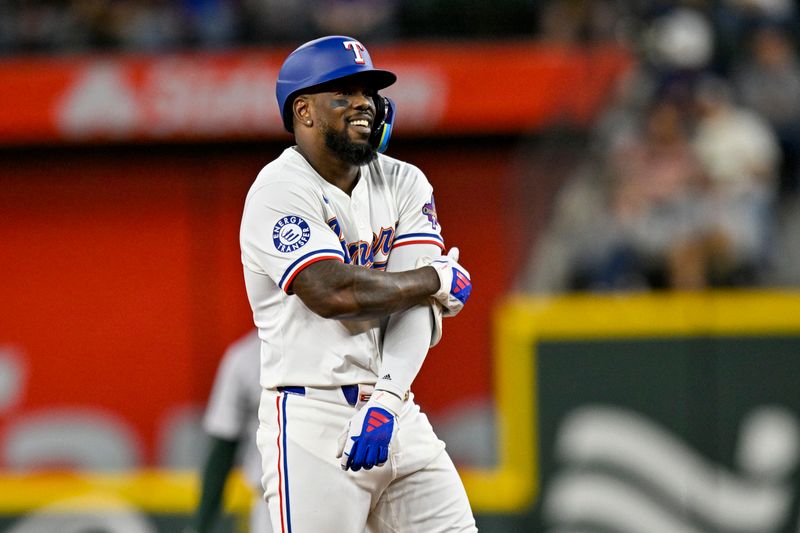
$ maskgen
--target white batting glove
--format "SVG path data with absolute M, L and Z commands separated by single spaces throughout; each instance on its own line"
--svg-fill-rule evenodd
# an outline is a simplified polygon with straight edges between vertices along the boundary
M 375 466 L 379 467 L 386 463 L 389 457 L 390 444 L 397 430 L 397 417 L 403 407 L 403 399 L 392 393 L 384 390 L 375 390 L 369 400 L 350 420 L 339 437 L 337 458 L 341 459 L 341 466 L 343 470 L 357 471 L 362 468 L 368 470 Z
M 471 293 L 472 285 L 468 271 L 458 263 L 459 252 L 458 248 L 452 247 L 447 255 L 436 258 L 422 257 L 417 262 L 416 267 L 429 266 L 434 267 L 441 281 L 440 290 L 431 297 L 442 305 L 444 316 L 455 316 L 464 306 Z

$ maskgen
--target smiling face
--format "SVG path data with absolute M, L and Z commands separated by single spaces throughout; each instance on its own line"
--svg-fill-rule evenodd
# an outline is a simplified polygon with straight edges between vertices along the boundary
M 306 110 L 307 116 L 317 131 L 322 137 L 326 147 L 342 160 L 353 165 L 363 165 L 372 160 L 376 154 L 374 147 L 369 143 L 376 111 L 374 101 L 376 91 L 357 85 L 337 85 L 325 87 L 322 91 L 305 96 L 308 106 Z
M 367 163 L 375 157 L 375 151 L 369 141 L 372 130 L 372 124 L 375 116 L 374 91 L 360 87 L 348 86 L 344 87 L 335 87 L 329 92 L 317 93 L 317 115 L 321 132 L 324 136 L 326 147 L 338 155 L 342 160 L 355 165 L 362 165 Z

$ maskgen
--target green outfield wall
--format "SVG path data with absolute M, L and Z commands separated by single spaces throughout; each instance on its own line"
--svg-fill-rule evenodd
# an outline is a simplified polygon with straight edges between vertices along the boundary
M 462 471 L 483 531 L 512 532 L 580 531 L 585 532 L 798 532 L 798 462 L 800 458 L 800 295 L 781 292 L 729 292 L 694 294 L 579 296 L 551 299 L 510 298 L 496 313 L 494 362 L 500 461 L 493 473 Z M 512 499 L 500 496 L 517 489 Z

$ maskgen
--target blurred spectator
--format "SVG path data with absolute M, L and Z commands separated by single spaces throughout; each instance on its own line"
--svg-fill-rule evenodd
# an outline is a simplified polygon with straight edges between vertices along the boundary
M 779 26 L 768 24 L 757 28 L 751 37 L 751 52 L 747 58 L 738 64 L 734 76 L 734 82 L 744 103 L 755 110 L 767 119 L 775 129 L 782 148 L 784 160 L 781 173 L 781 188 L 784 192 L 797 191 L 800 177 L 800 64 L 795 47 L 790 38 L 790 34 Z
M 540 236 L 519 282 L 519 290 L 540 293 L 549 293 L 573 290 L 645 287 L 645 282 L 635 272 L 624 273 L 612 267 L 613 273 L 605 271 L 610 265 L 611 250 L 617 247 L 618 237 L 611 211 L 612 180 L 608 168 L 609 154 L 614 153 L 621 147 L 633 144 L 641 134 L 641 119 L 652 98 L 655 87 L 652 79 L 641 65 L 633 67 L 618 81 L 612 102 L 596 123 L 581 162 L 557 192 L 549 222 Z
M 230 45 L 238 41 L 240 37 L 240 23 L 239 18 L 241 11 L 238 5 L 232 0 L 183 0 L 183 9 L 182 13 L 185 23 L 186 37 L 190 43 L 204 47 L 218 47 Z
M 707 13 L 698 9 L 674 6 L 656 14 L 642 29 L 640 55 L 659 92 L 683 107 L 691 105 L 693 87 L 697 80 L 714 67 L 716 33 Z
M 642 117 L 653 100 L 658 89 L 657 80 L 642 63 L 636 63 L 620 76 L 616 82 L 612 100 L 605 110 L 601 113 L 591 131 L 591 141 L 595 149 L 600 153 L 609 153 L 613 148 L 621 143 L 630 142 L 639 136 Z
M 758 18 L 787 21 L 794 15 L 795 10 L 795 6 L 791 0 L 723 0 L 722 3 L 736 12 L 743 18 Z
M 0 54 L 6 54 L 12 50 L 15 44 L 16 37 L 15 32 L 15 26 L 16 26 L 14 17 L 15 13 L 11 6 L 6 2 L 0 2 Z
M 611 211 L 619 232 L 617 246 L 611 252 L 604 282 L 614 286 L 619 285 L 619 275 L 629 276 L 637 272 L 650 287 L 666 286 L 683 289 L 696 289 L 705 285 L 702 261 L 698 249 L 702 226 L 702 203 L 698 194 L 701 189 L 703 173 L 690 145 L 681 110 L 675 102 L 667 99 L 657 99 L 646 114 L 641 135 L 617 146 L 610 155 L 609 165 L 612 181 Z
M 729 85 L 719 78 L 704 77 L 695 90 L 697 114 L 692 117 L 685 102 L 657 93 L 649 107 L 642 109 L 642 101 L 653 90 L 646 77 L 632 75 L 623 86 L 616 103 L 597 125 L 594 154 L 558 194 L 554 219 L 542 237 L 522 288 L 535 291 L 677 288 L 691 291 L 711 286 L 735 286 L 759 283 L 772 256 L 775 218 L 774 201 L 780 155 L 776 138 L 768 124 L 755 113 L 735 105 Z M 690 137 L 690 118 L 697 119 Z
M 624 24 L 628 19 L 623 16 L 625 8 L 624 3 L 607 0 L 573 1 L 556 0 L 548 2 L 542 7 L 539 24 L 538 33 L 539 38 L 545 41 L 562 44 L 578 44 L 628 41 L 629 37 Z
M 614 246 L 613 220 L 608 209 L 608 187 L 603 173 L 598 170 L 602 163 L 588 156 L 557 193 L 549 223 L 540 236 L 517 285 L 519 291 L 545 294 L 597 288 L 595 281 L 603 277 L 600 265 L 607 264 L 608 250 Z M 635 283 L 625 281 L 625 287 L 631 287 Z
M 746 106 L 737 106 L 730 83 L 708 73 L 726 63 L 715 56 L 716 26 L 722 12 L 740 20 L 792 20 L 795 8 L 783 1 L 697 2 L 640 2 L 629 6 L 638 18 L 642 31 L 637 54 L 642 63 L 625 77 L 614 102 L 596 124 L 584 163 L 557 195 L 552 222 L 540 238 L 528 271 L 523 277 L 522 289 L 536 291 L 663 288 L 700 289 L 710 286 L 748 285 L 767 282 L 771 266 L 774 280 L 788 280 L 786 261 L 776 261 L 776 244 L 784 243 L 780 256 L 788 258 L 799 245 L 795 233 L 776 230 L 776 223 L 794 220 L 775 210 L 782 146 L 787 157 L 783 185 L 796 191 L 800 148 L 800 65 L 791 35 L 772 23 L 761 25 L 754 38 L 751 58 L 736 68 L 736 80 Z M 542 27 L 554 40 L 575 40 L 580 33 L 576 3 L 554 2 L 543 12 Z
M 399 3 L 400 11 L 397 23 L 400 29 L 399 36 L 405 38 L 432 38 L 437 39 L 460 38 L 474 39 L 487 38 L 509 39 L 534 36 L 537 22 L 537 17 L 541 8 L 540 3 L 527 0 L 505 0 L 488 2 L 484 0 L 404 0 Z
M 243 41 L 251 43 L 285 43 L 296 46 L 317 36 L 314 32 L 311 13 L 311 0 L 241 0 L 241 7 L 244 13 L 242 19 Z
M 714 20 L 718 37 L 718 43 L 723 53 L 722 61 L 725 71 L 729 70 L 731 62 L 736 62 L 736 58 L 746 53 L 746 37 L 751 33 L 753 28 L 766 22 L 783 25 L 788 28 L 792 28 L 796 23 L 796 0 L 722 0 L 717 2 L 714 11 Z
M 68 4 L 57 4 L 41 0 L 24 0 L 19 2 L 6 4 L 0 9 L 4 18 L 8 17 L 5 22 L 0 22 L 4 35 L 1 40 L 7 43 L 8 47 L 25 52 L 52 52 L 71 47 L 82 41 L 80 21 L 76 14 Z
M 651 62 L 663 71 L 701 70 L 706 68 L 712 59 L 714 48 L 714 29 L 706 15 L 700 11 L 680 6 L 654 18 L 648 26 L 643 36 L 645 49 Z
M 312 0 L 310 12 L 315 29 L 319 35 L 331 34 L 336 35 L 356 35 L 361 40 L 374 42 L 391 40 L 397 35 L 398 25 L 397 16 L 399 8 L 399 0 Z
M 4 19 L 0 26 L 3 33 L 0 43 L 6 50 L 14 52 L 52 53 L 81 51 L 95 49 L 116 49 L 136 51 L 164 50 L 176 47 L 183 40 L 182 19 L 175 3 L 167 0 L 73 0 L 69 2 L 51 2 L 44 0 L 21 0 L 3 5 L 0 11 Z
M 754 112 L 736 105 L 728 83 L 721 79 L 708 77 L 697 86 L 696 97 L 698 119 L 693 144 L 708 177 L 709 188 L 704 212 L 708 219 L 704 244 L 709 280 L 716 284 L 750 284 L 756 282 L 768 259 L 770 239 L 774 222 L 774 201 L 780 157 L 778 141 L 769 124 Z
M 126 51 L 150 51 L 169 50 L 178 46 L 182 41 L 181 20 L 176 4 L 167 0 L 112 0 L 108 5 L 108 21 L 111 31 L 111 39 L 116 47 Z
M 104 49 L 114 46 L 117 40 L 113 34 L 108 0 L 73 0 L 69 5 L 69 9 L 77 19 L 78 33 L 83 36 L 81 41 L 65 51 L 78 51 L 90 49 Z
M 792 0 L 639 0 L 631 3 L 618 0 L 549 0 L 541 3 L 528 0 L 504 0 L 493 2 L 474 0 L 70 0 L 8 0 L 0 3 L 0 53 L 31 52 L 68 52 L 87 49 L 166 50 L 179 46 L 214 47 L 254 44 L 298 43 L 325 33 L 345 33 L 364 39 L 431 38 L 508 38 L 531 37 L 562 44 L 615 43 L 628 44 L 643 31 L 642 47 L 675 63 L 695 62 L 709 51 L 709 34 L 725 53 L 737 52 L 739 38 L 755 21 L 778 21 L 790 27 L 797 11 Z

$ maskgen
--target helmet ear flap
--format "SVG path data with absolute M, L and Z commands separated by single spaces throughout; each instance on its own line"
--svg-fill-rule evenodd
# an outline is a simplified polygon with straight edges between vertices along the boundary
M 384 153 L 387 149 L 392 130 L 395 113 L 395 103 L 389 98 L 376 93 L 374 100 L 376 111 L 372 133 L 370 137 L 370 143 L 378 153 Z

